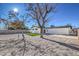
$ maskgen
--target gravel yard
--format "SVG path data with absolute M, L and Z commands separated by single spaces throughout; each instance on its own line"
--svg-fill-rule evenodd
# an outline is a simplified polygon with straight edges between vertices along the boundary
M 18 34 L 12 34 L 10 35 L 0 35 L 0 55 L 3 56 L 22 56 L 24 52 L 25 57 L 26 56 L 79 56 L 79 46 L 78 42 L 77 37 L 67 36 L 55 35 L 43 36 L 46 38 L 43 39 L 38 36 L 33 37 L 31 36 L 25 35 L 26 44 L 25 51 L 24 50 L 24 43 L 23 43 L 21 34 L 20 33 L 18 37 Z

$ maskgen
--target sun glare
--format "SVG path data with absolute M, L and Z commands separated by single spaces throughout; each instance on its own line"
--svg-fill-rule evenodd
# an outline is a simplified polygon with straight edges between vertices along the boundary
M 13 9 L 14 12 L 18 12 L 18 9 L 16 8 Z

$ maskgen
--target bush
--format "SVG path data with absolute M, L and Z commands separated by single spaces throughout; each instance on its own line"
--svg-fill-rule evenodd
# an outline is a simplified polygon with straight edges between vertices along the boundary
M 9 27 L 8 30 L 15 30 L 15 28 Z

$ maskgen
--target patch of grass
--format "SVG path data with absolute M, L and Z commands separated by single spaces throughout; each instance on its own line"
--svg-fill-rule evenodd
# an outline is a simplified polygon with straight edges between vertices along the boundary
M 27 35 L 34 36 L 40 36 L 40 34 L 34 33 L 26 33 Z

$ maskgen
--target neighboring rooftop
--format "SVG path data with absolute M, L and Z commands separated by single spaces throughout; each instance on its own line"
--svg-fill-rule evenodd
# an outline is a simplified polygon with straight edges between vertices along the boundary
M 68 25 L 64 25 L 66 26 L 59 26 L 47 27 L 48 28 L 72 28 L 72 26 Z

